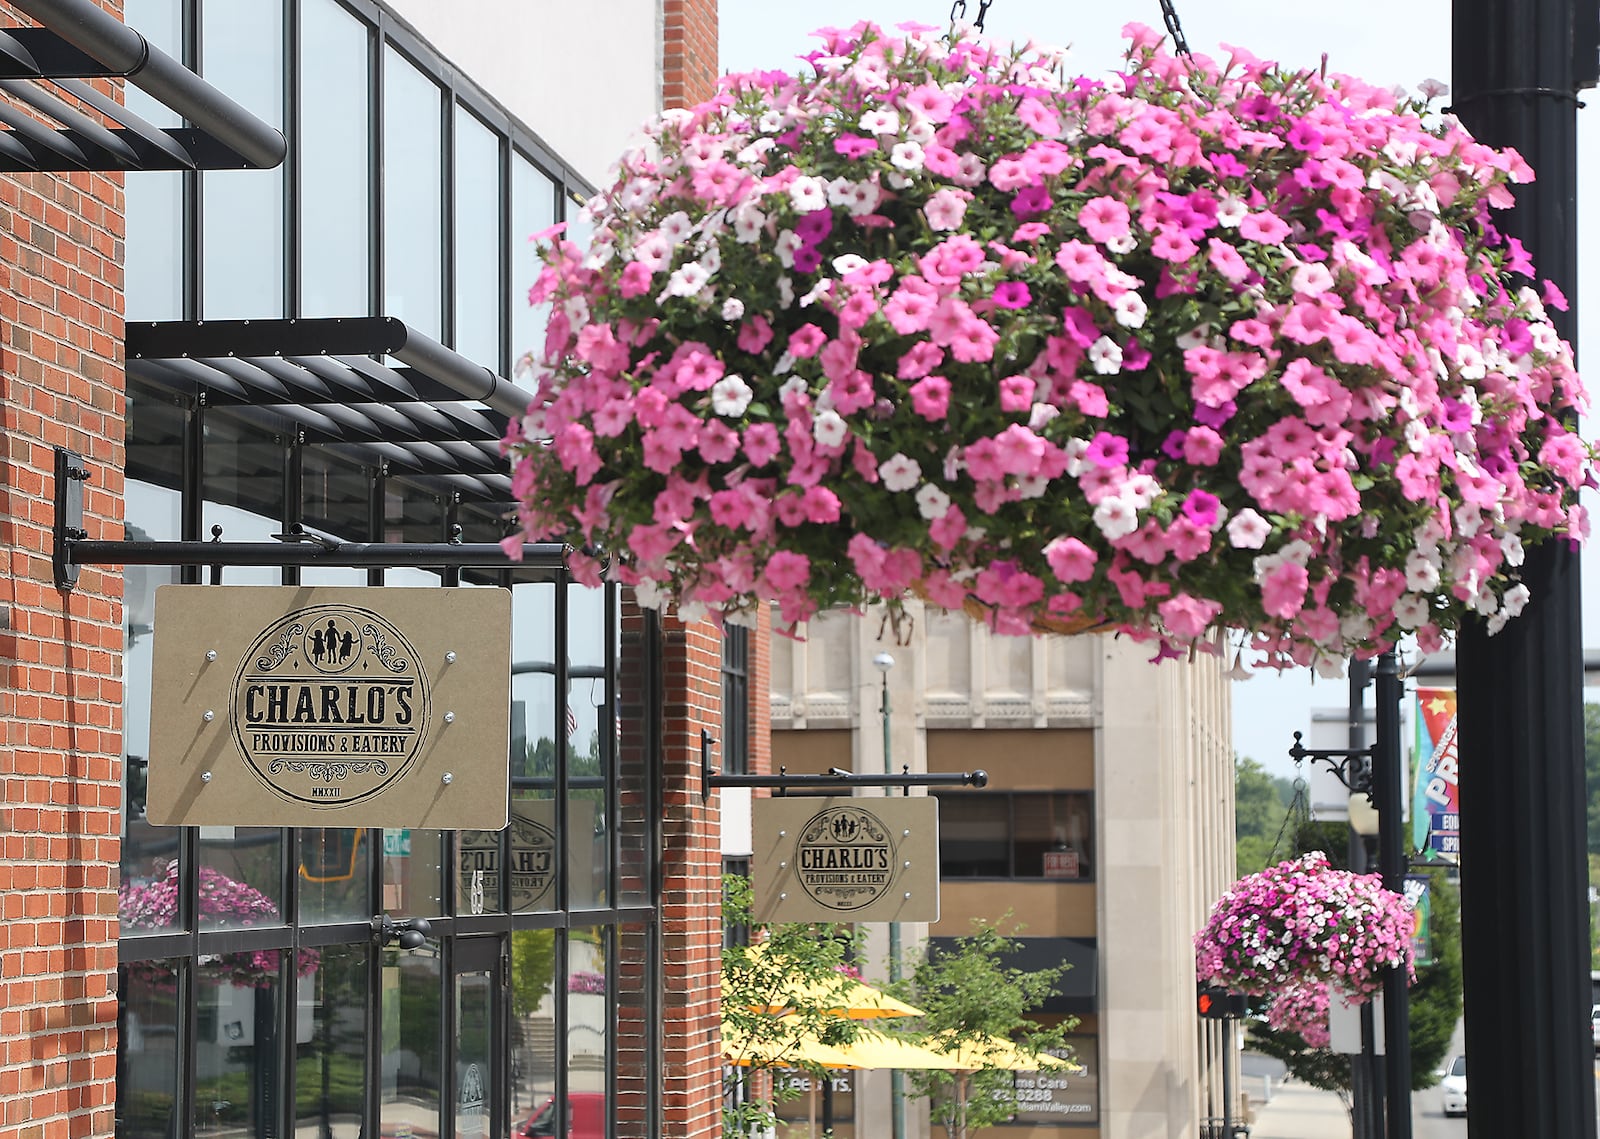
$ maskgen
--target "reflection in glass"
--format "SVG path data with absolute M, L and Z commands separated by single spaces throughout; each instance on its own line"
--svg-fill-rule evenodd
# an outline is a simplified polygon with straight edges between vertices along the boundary
M 277 1133 L 278 1097 L 282 1082 L 279 1069 L 278 971 L 264 967 L 248 980 L 224 960 L 201 960 L 196 969 L 197 1033 L 195 1043 L 196 1084 L 192 1135 L 227 1137 L 231 1139 L 267 1139 Z
M 494 1073 L 492 1039 L 494 989 L 492 973 L 487 971 L 458 972 L 455 982 L 455 1064 L 456 1082 L 454 1092 L 456 1139 L 489 1139 L 491 1131 L 491 1085 Z
M 613 1026 L 612 1057 L 616 1095 L 616 1113 L 610 1133 L 616 1139 L 652 1139 L 655 1133 L 650 1116 L 651 1090 L 650 1062 L 656 1046 L 655 1018 L 649 998 L 649 980 L 655 968 L 655 954 L 650 927 L 640 923 L 619 926 L 615 934 L 617 949 L 612 970 L 612 984 L 615 997 L 610 1018 Z
M 203 318 L 208 319 L 272 318 L 283 314 L 284 251 L 284 173 L 281 167 L 273 170 L 208 171 L 203 174 Z M 222 92 L 274 127 L 282 127 L 284 99 L 284 21 L 282 0 L 255 0 L 248 4 L 207 4 L 202 50 L 204 76 Z
M 217 826 L 201 828 L 199 853 L 198 906 L 200 929 L 282 924 L 282 833 L 278 828 Z
M 527 1135 L 520 1125 L 537 1118 L 546 1109 L 555 1090 L 556 1060 L 555 1009 L 552 993 L 556 956 L 556 931 L 552 929 L 522 929 L 511 932 L 511 1020 L 509 1037 L 511 1050 L 510 1129 L 512 1135 Z
M 502 293 L 500 283 L 500 137 L 458 104 L 455 109 L 454 213 L 455 217 L 455 350 L 475 362 L 500 372 L 500 320 Z
M 119 998 L 117 1083 L 118 1105 L 116 1132 L 120 1139 L 173 1139 L 182 1132 L 176 1117 L 179 1062 L 178 1041 L 179 1015 L 176 978 L 181 963 L 174 961 L 141 963 L 119 970 L 117 989 Z
M 298 1139 L 357 1139 L 365 1133 L 365 1070 L 368 1038 L 366 1019 L 369 950 L 364 944 L 323 948 L 317 968 L 299 979 L 296 1012 L 296 1078 L 295 1133 Z
M 383 213 L 384 313 L 431 337 L 438 338 L 442 335 L 443 220 L 442 215 L 442 104 L 440 88 L 391 46 L 384 50 Z
M 380 1134 L 388 1136 L 427 1136 L 441 1134 L 440 1094 L 442 1082 L 441 972 L 437 945 L 427 945 L 415 950 L 385 949 L 381 977 L 382 1025 L 380 1088 Z
M 651 898 L 655 845 L 655 782 L 652 777 L 651 754 L 647 732 L 649 700 L 647 665 L 650 656 L 643 634 L 642 622 L 634 619 L 624 635 L 620 621 L 613 630 L 618 671 L 614 738 L 619 865 L 617 879 L 620 904 L 648 904 Z M 638 611 L 628 590 L 622 593 L 624 610 Z
M 388 829 L 383 832 L 383 911 L 404 916 L 435 917 L 443 914 L 443 871 L 444 831 L 417 829 Z
M 456 908 L 457 914 L 476 915 L 504 912 L 502 901 L 503 831 L 475 830 L 456 831 L 455 863 L 458 874 Z M 518 890 L 522 859 L 514 851 L 511 860 L 512 890 Z
M 542 349 L 547 306 L 533 307 L 528 304 L 528 294 L 541 269 L 537 246 L 528 237 L 554 224 L 557 214 L 556 183 L 521 155 L 514 155 L 512 165 L 511 233 L 507 237 L 511 262 L 512 359 L 516 359 L 529 352 Z
M 568 934 L 567 975 L 567 1092 L 573 1116 L 584 1117 L 597 1125 L 603 1121 L 595 1114 L 603 1110 L 610 1017 L 608 1012 L 607 931 L 601 927 L 573 928 Z M 610 1134 L 603 1126 L 594 1126 L 594 1134 Z
M 611 828 L 605 776 L 610 766 L 611 744 L 608 721 L 609 687 L 606 681 L 606 604 L 609 590 L 567 586 L 567 607 L 569 678 L 565 712 L 568 744 L 568 824 L 571 830 L 574 858 L 570 864 L 568 905 L 574 909 L 606 904 L 611 855 Z
M 252 424 L 219 410 L 205 416 L 203 440 L 203 528 L 222 525 L 224 541 L 269 540 L 272 533 L 281 531 L 285 512 L 285 469 L 289 460 L 285 444 Z M 226 579 L 229 584 L 278 582 L 278 571 L 263 567 L 230 567 Z
M 557 910 L 556 872 L 560 861 L 556 812 L 557 733 L 565 730 L 565 713 L 559 729 L 555 684 L 554 585 L 547 582 L 522 582 L 513 586 L 513 656 L 511 695 L 512 855 L 515 865 L 511 885 L 512 908 L 518 912 Z M 569 843 L 568 854 L 576 853 Z
M 297 831 L 300 921 L 311 924 L 368 920 L 372 913 L 369 866 L 373 841 L 380 841 L 381 831 L 365 828 L 302 828 Z
M 297 203 L 301 224 L 301 313 L 308 317 L 365 315 L 370 311 L 369 259 L 370 255 L 369 28 L 334 0 L 303 0 L 301 10 L 301 103 L 313 112 L 301 116 L 299 135 L 302 187 Z
M 153 646 L 155 590 L 177 579 L 172 567 L 128 566 L 124 571 L 123 805 L 119 908 L 123 936 L 173 929 L 178 925 L 175 873 L 179 850 L 179 828 L 153 826 L 146 820 L 151 669 Z M 131 540 L 173 540 L 179 537 L 179 494 L 132 478 L 127 483 L 127 537 Z M 172 448 L 156 447 L 141 450 L 141 460 L 159 462 L 162 455 L 176 462 Z M 129 406 L 143 409 L 146 401 L 130 399 Z M 150 418 L 141 410 L 138 421 Z

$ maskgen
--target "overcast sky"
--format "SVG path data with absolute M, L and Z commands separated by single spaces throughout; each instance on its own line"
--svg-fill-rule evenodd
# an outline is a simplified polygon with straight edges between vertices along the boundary
M 1190 49 L 1215 55 L 1219 44 L 1234 44 L 1287 65 L 1313 67 L 1326 52 L 1330 69 L 1386 85 L 1397 83 L 1413 88 L 1427 78 L 1450 82 L 1450 5 L 1448 0 L 1412 0 L 1397 21 L 1394 0 L 1346 0 L 1340 5 L 1304 5 L 1272 0 L 1174 0 Z M 813 45 L 808 33 L 822 26 L 848 26 L 864 18 L 886 26 L 910 20 L 943 26 L 952 12 L 947 0 L 811 0 L 790 5 L 764 0 L 721 0 L 721 67 L 726 71 L 789 67 Z M 986 19 L 986 32 L 995 39 L 1071 45 L 1071 64 L 1084 75 L 1103 75 L 1120 61 L 1122 26 L 1130 20 L 1163 27 L 1159 0 L 1124 0 L 1120 3 L 1072 3 L 1061 0 L 993 0 Z M 1281 775 L 1294 773 L 1285 753 L 1295 730 L 1308 730 L 1312 708 L 1343 708 L 1347 699 L 1345 681 L 1316 681 L 1304 670 L 1279 677 L 1265 675 L 1234 686 L 1234 743 L 1238 753 L 1256 758 Z M 1600 200 L 1600 108 L 1580 112 L 1581 203 Z M 1580 294 L 1590 299 L 1590 313 L 1600 313 L 1600 283 L 1591 267 L 1600 262 L 1599 225 L 1583 226 L 1584 211 L 1580 208 Z M 1600 647 L 1600 551 L 1585 557 L 1585 645 Z M 1581 322 L 1580 361 L 1600 350 L 1592 315 Z M 976 15 L 980 0 L 965 0 L 968 19 Z

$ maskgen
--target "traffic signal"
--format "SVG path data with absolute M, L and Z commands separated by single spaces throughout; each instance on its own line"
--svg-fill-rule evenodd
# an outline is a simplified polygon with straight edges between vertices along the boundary
M 1200 986 L 1197 993 L 1197 1012 L 1200 1017 L 1208 1019 L 1241 1018 L 1246 1015 L 1246 999 L 1244 995 L 1232 993 L 1222 986 Z

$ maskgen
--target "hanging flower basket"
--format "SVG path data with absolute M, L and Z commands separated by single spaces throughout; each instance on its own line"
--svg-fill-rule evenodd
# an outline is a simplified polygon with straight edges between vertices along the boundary
M 1325 981 L 1303 981 L 1291 985 L 1281 991 L 1273 998 L 1266 1011 L 1267 1022 L 1272 1028 L 1296 1033 L 1311 1048 L 1325 1048 L 1330 1042 L 1330 988 Z
M 1071 76 L 1050 48 L 1009 48 L 909 24 L 901 36 L 862 24 L 824 32 L 802 71 L 729 75 L 709 104 L 663 114 L 585 211 L 586 246 L 551 232 L 532 302 L 550 307 L 544 347 L 526 361 L 538 394 L 508 435 L 523 536 L 583 545 L 571 568 L 595 581 L 605 561 L 649 603 L 736 615 L 774 599 L 789 624 L 829 606 L 899 601 L 910 589 L 949 609 L 976 603 L 997 631 L 1023 634 L 1050 620 L 1120 628 L 1173 654 L 1227 627 L 1252 630 L 1264 664 L 1314 663 L 1387 648 L 1408 631 L 1429 648 L 1473 612 L 1496 630 L 1529 600 L 1517 574 L 1526 544 L 1586 531 L 1575 490 L 1588 480 L 1591 452 L 1564 418 L 1586 395 L 1545 307 L 1566 304 L 1492 219 L 1532 173 L 1518 155 L 1477 144 L 1450 115 L 1346 77 L 1282 70 L 1234 48 L 1225 63 L 1170 56 L 1152 30 L 1131 24 L 1125 73 L 1108 81 Z
M 198 909 L 203 925 L 248 926 L 281 922 L 277 905 L 262 891 L 205 866 L 198 869 Z M 172 862 L 164 879 L 142 884 L 125 882 L 119 886 L 119 921 L 124 930 L 171 929 L 177 923 L 179 891 L 176 862 Z M 241 987 L 265 987 L 279 980 L 280 951 L 271 948 L 201 958 L 201 979 L 222 982 Z M 176 973 L 168 961 L 146 961 L 129 964 L 130 973 L 147 983 L 169 991 L 176 983 Z M 306 977 L 317 969 L 321 957 L 316 949 L 297 950 L 296 976 Z
M 1197 978 L 1203 983 L 1221 985 L 1243 993 L 1274 994 L 1301 984 L 1331 984 L 1355 995 L 1370 995 L 1380 990 L 1386 969 L 1404 964 L 1412 980 L 1416 979 L 1409 949 L 1414 918 L 1402 895 L 1384 888 L 1379 877 L 1331 869 L 1325 854 L 1314 852 L 1239 879 L 1213 908 L 1205 928 L 1195 936 Z

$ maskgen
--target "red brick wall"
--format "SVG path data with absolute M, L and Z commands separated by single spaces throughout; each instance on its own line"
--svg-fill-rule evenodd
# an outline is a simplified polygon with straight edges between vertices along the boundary
M 664 108 L 688 107 L 710 99 L 719 73 L 718 50 L 718 0 L 663 0 L 662 103 Z
M 664 1133 L 679 1139 L 720 1135 L 722 1064 L 720 1048 L 721 857 L 717 796 L 702 796 L 701 729 L 720 739 L 721 673 L 721 634 L 709 622 L 690 625 L 663 617 L 663 895 L 662 900 Z
M 122 289 L 123 191 L 120 175 L 0 176 L 0 548 L 6 561 L 0 576 L 0 1139 L 75 1139 L 113 1134 L 115 1062 L 116 870 L 120 856 L 121 573 L 86 568 L 69 594 L 55 589 L 52 569 L 53 447 L 64 446 L 84 454 L 92 477 L 85 487 L 85 525 L 92 538 L 121 537 L 123 463 Z M 26 23 L 0 8 L 0 24 Z

